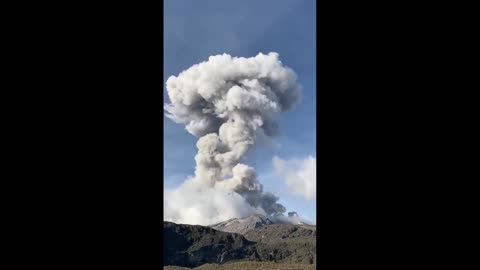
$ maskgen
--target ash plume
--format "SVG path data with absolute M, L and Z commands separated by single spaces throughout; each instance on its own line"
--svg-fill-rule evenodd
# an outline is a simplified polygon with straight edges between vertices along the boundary
M 180 187 L 185 192 L 197 192 L 196 195 L 209 193 L 212 198 L 221 198 L 222 202 L 234 204 L 235 211 L 226 211 L 225 205 L 219 206 L 209 205 L 209 199 L 205 198 L 196 202 L 204 205 L 197 206 L 186 203 L 171 196 L 166 211 L 166 218 L 175 221 L 190 221 L 184 213 L 201 206 L 209 221 L 192 221 L 197 223 L 210 222 L 225 213 L 238 214 L 240 208 L 253 212 L 264 213 L 270 215 L 279 215 L 286 211 L 285 207 L 277 202 L 279 197 L 264 191 L 253 168 L 241 163 L 247 152 L 261 138 L 272 138 L 278 134 L 277 116 L 281 113 L 292 109 L 301 97 L 301 88 L 297 81 L 297 76 L 294 71 L 282 64 L 277 53 L 272 52 L 267 55 L 261 53 L 252 58 L 234 57 L 227 54 L 212 56 L 206 61 L 192 66 L 178 75 L 169 77 L 166 86 L 171 103 L 165 105 L 166 116 L 177 123 L 183 124 L 189 133 L 199 138 L 196 144 L 198 151 L 195 157 L 196 164 L 195 175 L 189 179 Z M 231 199 L 222 195 L 215 197 L 212 192 L 231 194 Z M 246 204 L 243 208 L 238 204 Z

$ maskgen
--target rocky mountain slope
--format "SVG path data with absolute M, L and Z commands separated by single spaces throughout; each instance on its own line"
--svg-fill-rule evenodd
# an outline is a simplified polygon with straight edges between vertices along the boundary
M 262 227 L 258 229 L 250 230 L 243 234 L 245 238 L 251 241 L 260 242 L 267 242 L 275 240 L 287 239 L 291 238 L 312 237 L 316 237 L 316 230 L 315 226 L 296 225 L 288 224 L 270 224 Z
M 226 221 L 208 226 L 221 231 L 228 232 L 238 233 L 244 235 L 248 232 L 253 230 L 257 230 L 266 226 L 275 224 L 278 225 L 282 225 L 297 226 L 298 228 L 302 228 L 310 230 L 315 230 L 316 226 L 314 225 L 310 225 L 300 221 L 296 224 L 292 224 L 285 219 L 283 219 L 276 217 L 268 217 L 258 214 L 254 214 L 244 218 L 234 218 Z
M 190 267 L 194 267 L 208 263 L 222 263 L 238 261 L 273 261 L 293 263 L 305 263 L 309 264 L 316 263 L 316 226 L 285 224 L 260 215 L 253 215 L 243 219 L 233 219 L 206 227 L 202 226 L 177 224 L 169 222 L 164 222 L 164 251 L 165 265 L 174 265 Z
M 205 264 L 201 266 L 194 268 L 188 268 L 176 266 L 164 266 L 163 269 L 166 270 L 189 270 L 193 269 L 198 270 L 253 270 L 251 269 L 260 270 L 315 270 L 317 265 L 311 264 L 293 264 L 289 263 L 267 262 L 256 262 L 250 261 L 248 262 L 235 262 L 223 264 Z
M 231 233 L 222 232 L 208 227 L 189 225 L 177 224 L 169 222 L 164 222 L 164 227 L 163 231 L 164 237 L 164 265 L 174 265 L 190 267 L 195 267 L 207 263 L 223 263 L 228 261 L 245 259 L 253 256 L 252 259 L 255 259 L 256 243 L 245 239 L 242 235 Z
M 241 219 L 237 218 L 232 219 L 209 226 L 210 227 L 220 231 L 237 233 L 241 234 L 245 234 L 249 231 L 256 229 L 261 228 L 267 225 L 274 224 L 275 222 L 268 218 L 262 215 L 255 214 L 245 218 Z

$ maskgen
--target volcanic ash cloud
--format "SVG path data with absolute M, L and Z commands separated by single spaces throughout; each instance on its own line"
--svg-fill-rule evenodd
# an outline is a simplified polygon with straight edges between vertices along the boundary
M 192 66 L 178 75 L 169 77 L 166 83 L 167 90 L 171 103 L 165 105 L 166 116 L 178 123 L 184 124 L 187 131 L 198 138 L 195 174 L 176 190 L 165 192 L 165 219 L 170 221 L 197 224 L 218 222 L 230 218 L 255 212 L 270 215 L 278 215 L 285 212 L 285 207 L 277 203 L 278 197 L 270 193 L 264 193 L 261 185 L 253 168 L 241 163 L 242 159 L 259 138 L 271 138 L 278 134 L 277 117 L 280 113 L 290 110 L 300 100 L 301 92 L 295 72 L 282 64 L 277 53 L 272 52 L 267 55 L 261 53 L 252 58 L 232 57 L 227 54 L 212 56 L 207 61 Z M 180 199 L 175 196 L 190 197 L 187 199 Z

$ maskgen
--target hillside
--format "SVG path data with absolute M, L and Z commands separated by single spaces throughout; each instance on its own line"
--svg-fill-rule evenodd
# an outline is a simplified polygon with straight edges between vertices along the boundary
M 316 227 L 314 226 L 299 225 L 287 224 L 273 224 L 262 226 L 261 228 L 249 230 L 243 234 L 246 239 L 257 242 L 265 242 L 282 239 L 304 237 L 316 237 Z
M 268 218 L 262 215 L 255 214 L 245 218 L 241 219 L 237 218 L 232 219 L 212 225 L 210 227 L 221 231 L 228 232 L 243 234 L 251 230 L 261 228 L 267 225 L 274 224 L 275 222 Z
M 189 268 L 174 266 L 166 266 L 162 268 L 165 270 L 186 270 L 190 269 L 201 270 L 263 270 L 312 270 L 316 269 L 316 265 L 312 264 L 296 264 L 284 263 L 262 262 L 232 262 L 234 263 L 218 264 L 207 264 L 197 267 L 193 268 Z
M 172 265 L 188 267 L 195 267 L 206 264 L 222 264 L 241 261 L 253 261 L 310 264 L 316 264 L 316 227 L 309 225 L 275 224 L 272 220 L 260 215 L 253 215 L 243 219 L 233 219 L 207 227 L 195 225 L 187 225 L 164 222 L 164 251 L 165 265 Z M 244 233 L 243 234 L 217 230 L 216 228 Z
M 164 222 L 164 265 L 174 265 L 192 267 L 198 266 L 207 263 L 223 263 L 228 261 L 246 259 L 253 255 L 252 259 L 254 259 L 256 249 L 255 242 L 246 240 L 242 235 L 231 233 L 222 232 L 208 227 L 201 226 L 177 224 L 169 222 Z

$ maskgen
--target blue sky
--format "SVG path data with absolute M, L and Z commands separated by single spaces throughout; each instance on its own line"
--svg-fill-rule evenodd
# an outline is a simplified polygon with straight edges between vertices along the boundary
M 250 151 L 245 162 L 256 169 L 265 190 L 280 196 L 280 202 L 290 211 L 296 211 L 307 218 L 315 219 L 315 200 L 308 201 L 291 195 L 283 182 L 273 172 L 272 159 L 275 155 L 283 159 L 297 158 L 303 159 L 310 155 L 316 157 L 316 121 L 315 117 L 316 105 L 316 59 L 315 0 L 244 0 L 240 1 L 230 0 L 166 0 L 164 6 L 164 80 L 163 85 L 165 102 L 169 101 L 166 91 L 165 83 L 169 76 L 178 74 L 192 65 L 206 60 L 212 55 L 227 53 L 233 56 L 252 57 L 259 53 L 278 52 L 282 63 L 291 68 L 297 73 L 299 82 L 303 87 L 303 98 L 294 110 L 281 115 L 279 123 L 281 135 L 274 139 L 274 143 L 260 146 Z M 195 164 L 194 157 L 197 150 L 195 146 L 197 139 L 186 131 L 183 125 L 174 123 L 164 116 L 164 188 L 178 187 L 188 175 L 193 175 Z

